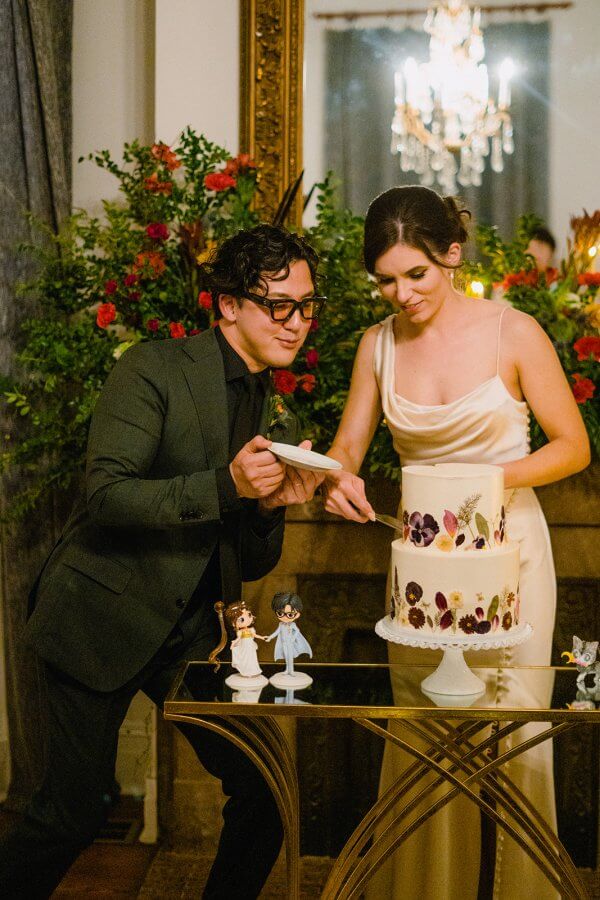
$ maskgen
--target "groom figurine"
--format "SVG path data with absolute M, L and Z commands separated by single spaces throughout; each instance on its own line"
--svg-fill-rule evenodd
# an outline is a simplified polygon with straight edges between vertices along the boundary
M 301 238 L 274 226 L 262 225 L 226 240 L 206 269 L 219 326 L 191 338 L 143 343 L 127 351 L 111 372 L 93 414 L 88 443 L 85 497 L 77 504 L 31 593 L 32 607 L 26 637 L 45 662 L 47 675 L 48 751 L 45 778 L 21 822 L 0 841 L 0 897 L 18 899 L 48 898 L 78 854 L 93 841 L 104 820 L 104 796 L 113 784 L 118 732 L 134 694 L 142 689 L 160 708 L 182 660 L 205 659 L 219 637 L 213 602 L 240 600 L 242 582 L 262 578 L 276 565 L 282 549 L 285 504 L 311 499 L 318 477 L 283 466 L 269 450 L 268 428 L 276 441 L 298 442 L 298 422 L 290 415 L 272 425 L 270 367 L 287 367 L 293 362 L 325 300 L 315 297 L 316 254 Z M 221 779 L 227 799 L 218 851 L 204 893 L 204 898 L 256 898 L 282 846 L 282 828 L 277 808 L 264 779 L 244 754 L 218 735 L 195 726 L 178 725 L 207 770 Z

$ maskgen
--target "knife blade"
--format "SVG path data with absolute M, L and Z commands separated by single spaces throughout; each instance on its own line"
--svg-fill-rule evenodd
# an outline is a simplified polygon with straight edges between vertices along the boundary
M 379 522 L 388 526 L 402 533 L 403 529 L 403 523 L 398 519 L 388 515 L 384 514 L 375 513 L 375 519 Z

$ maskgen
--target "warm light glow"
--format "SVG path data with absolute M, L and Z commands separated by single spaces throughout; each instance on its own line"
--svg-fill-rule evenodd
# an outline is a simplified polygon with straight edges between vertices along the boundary
M 598 250 L 598 246 L 594 245 L 590 247 L 588 251 L 588 255 L 592 258 L 596 257 Z
M 514 149 L 512 126 L 509 110 L 511 101 L 511 81 L 517 69 L 511 58 L 504 59 L 498 70 L 499 88 L 497 103 L 489 95 L 488 69 L 483 62 L 485 51 L 478 10 L 471 11 L 466 0 L 438 0 L 436 7 L 428 12 L 422 29 L 430 35 L 429 60 L 421 64 L 409 56 L 395 75 L 395 113 L 392 125 L 392 153 L 398 153 L 402 172 L 415 171 L 423 185 L 433 185 L 436 180 L 446 193 L 455 193 L 458 186 L 481 185 L 487 156 L 493 171 L 503 171 L 503 154 L 511 154 Z
M 484 297 L 484 284 L 479 281 L 475 280 L 470 283 L 469 288 L 468 294 L 473 297 L 480 299 Z

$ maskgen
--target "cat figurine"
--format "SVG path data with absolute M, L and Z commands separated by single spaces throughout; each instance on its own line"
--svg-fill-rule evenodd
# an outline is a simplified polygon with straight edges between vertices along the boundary
M 574 634 L 572 652 L 569 656 L 569 662 L 576 664 L 578 672 L 577 681 L 577 689 L 587 697 L 591 697 L 595 700 L 600 700 L 600 660 L 598 660 L 599 641 L 584 641 Z

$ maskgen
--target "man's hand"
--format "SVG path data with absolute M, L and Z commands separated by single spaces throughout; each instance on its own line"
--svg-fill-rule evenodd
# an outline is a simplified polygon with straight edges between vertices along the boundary
M 324 481 L 324 474 L 298 469 L 286 464 L 284 479 L 280 486 L 268 496 L 260 500 L 259 507 L 265 510 L 273 509 L 277 507 L 304 503 L 311 500 L 317 487 Z M 310 450 L 312 445 L 310 440 L 306 440 L 297 446 L 302 449 Z
M 239 497 L 252 498 L 263 498 L 273 493 L 284 481 L 285 473 L 285 466 L 268 450 L 272 442 L 261 435 L 257 435 L 242 448 L 230 464 L 229 469 Z
M 327 511 L 351 520 L 359 522 L 373 521 L 375 516 L 374 511 L 366 497 L 364 482 L 360 477 L 349 472 L 336 470 L 327 474 L 322 493 L 325 499 L 324 506 Z

